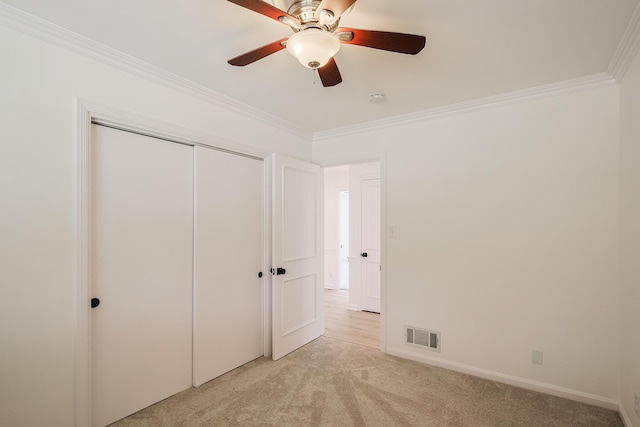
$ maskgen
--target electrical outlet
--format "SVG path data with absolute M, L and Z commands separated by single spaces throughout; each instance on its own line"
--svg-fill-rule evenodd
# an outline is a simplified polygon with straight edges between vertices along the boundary
M 535 364 L 539 365 L 543 365 L 543 350 L 537 349 L 532 349 L 532 363 Z
M 635 395 L 635 400 L 634 409 L 636 416 L 640 417 L 640 393 L 636 392 Z

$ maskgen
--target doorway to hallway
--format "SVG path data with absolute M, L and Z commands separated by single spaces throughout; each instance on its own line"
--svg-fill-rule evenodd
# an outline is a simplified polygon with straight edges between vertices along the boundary
M 325 336 L 339 339 L 380 349 L 380 314 L 381 309 L 380 276 L 380 226 L 380 162 L 375 162 L 354 164 L 324 168 L 324 214 L 325 266 L 324 270 L 325 284 Z

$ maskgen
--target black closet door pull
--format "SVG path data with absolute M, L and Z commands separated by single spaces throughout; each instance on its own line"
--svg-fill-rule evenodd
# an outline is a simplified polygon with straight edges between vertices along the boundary
M 91 308 L 95 308 L 99 306 L 100 304 L 100 300 L 97 298 L 92 298 L 91 301 Z
M 282 268 L 277 268 L 276 273 L 278 275 L 282 275 L 286 274 L 286 269 Z
M 368 258 L 368 254 L 367 252 L 363 252 L 362 254 L 361 252 L 361 256 L 366 258 L 367 256 Z

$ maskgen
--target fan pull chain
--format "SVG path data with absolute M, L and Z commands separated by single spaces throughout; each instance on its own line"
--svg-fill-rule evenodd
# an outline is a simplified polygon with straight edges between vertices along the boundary
M 314 79 L 313 77 L 313 83 L 315 86 L 316 82 L 317 68 L 316 69 L 312 69 Z

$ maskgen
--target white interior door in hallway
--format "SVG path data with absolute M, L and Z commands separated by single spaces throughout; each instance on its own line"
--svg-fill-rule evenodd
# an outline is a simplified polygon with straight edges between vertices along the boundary
M 377 178 L 373 179 L 361 179 L 361 196 L 362 200 L 361 221 L 362 230 L 361 237 L 362 305 L 362 310 L 380 313 L 380 258 L 381 253 L 380 248 L 380 179 Z
M 381 301 L 380 281 L 381 277 L 381 236 L 380 231 L 381 214 L 380 162 L 375 162 L 354 164 L 349 166 L 350 221 L 349 225 L 351 254 L 349 258 L 350 266 L 350 304 L 357 309 L 380 313 Z
M 92 296 L 102 301 L 91 313 L 91 355 L 92 425 L 106 425 L 191 386 L 198 385 L 262 355 L 264 347 L 263 331 L 264 281 L 257 276 L 263 265 L 263 161 L 200 147 L 194 147 L 95 125 L 92 129 L 92 237 Z

